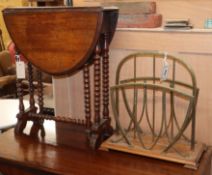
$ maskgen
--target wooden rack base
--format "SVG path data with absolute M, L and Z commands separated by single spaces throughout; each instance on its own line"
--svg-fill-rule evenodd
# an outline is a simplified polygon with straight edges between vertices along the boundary
M 142 148 L 140 144 L 139 146 L 139 141 L 135 139 L 130 139 L 133 144 L 133 146 L 129 146 L 119 135 L 115 134 L 113 136 L 108 139 L 101 145 L 100 149 L 108 151 L 109 150 L 113 150 L 120 151 L 133 154 L 145 156 L 173 162 L 184 164 L 186 168 L 197 169 L 198 167 L 200 158 L 206 147 L 204 144 L 200 143 L 196 143 L 195 148 L 194 150 L 191 150 L 190 144 L 183 140 L 179 140 L 177 144 L 174 146 L 175 150 L 171 149 L 167 152 L 163 152 L 168 141 L 164 138 L 162 138 L 154 148 L 150 150 Z M 152 137 L 146 135 L 144 139 L 145 140 L 147 144 L 146 143 L 147 148 L 151 143 Z M 116 140 L 120 140 L 117 143 Z

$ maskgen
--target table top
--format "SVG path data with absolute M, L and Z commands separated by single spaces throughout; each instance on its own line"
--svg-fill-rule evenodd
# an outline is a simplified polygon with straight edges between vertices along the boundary
M 16 117 L 17 112 L 18 114 L 19 108 L 18 110 L 19 106 L 19 102 L 18 99 L 0 99 L 0 130 L 3 130 L 9 127 L 14 125 L 15 124 L 17 120 Z M 24 100 L 24 104 L 27 109 L 29 107 L 29 103 L 28 100 Z
M 3 10 L 4 20 L 8 31 L 17 48 L 30 62 L 41 70 L 52 75 L 60 75 L 76 71 L 83 66 L 86 61 L 91 57 L 95 47 L 101 35 L 101 32 L 104 26 L 103 20 L 108 18 L 103 18 L 103 11 L 108 11 L 104 14 L 109 14 L 109 11 L 115 11 L 116 16 L 107 15 L 112 19 L 108 19 L 108 22 L 115 21 L 114 24 L 116 24 L 116 20 L 118 16 L 118 9 L 104 9 L 100 7 L 54 7 L 36 8 L 32 8 L 8 8 Z M 116 25 L 109 24 L 112 30 L 108 31 L 111 34 L 108 36 L 112 37 L 115 30 Z
M 206 151 L 203 156 L 198 170 L 193 170 L 185 168 L 180 164 L 172 163 L 134 155 L 118 152 L 108 151 L 110 152 L 102 151 L 95 151 L 68 147 L 66 146 L 60 146 L 52 144 L 51 145 L 49 141 L 55 142 L 55 137 L 52 137 L 50 133 L 47 133 L 47 137 L 43 141 L 44 143 L 46 139 L 49 139 L 47 144 L 45 144 L 28 136 L 23 135 L 21 136 L 15 136 L 13 130 L 10 130 L 0 135 L 0 162 L 5 163 L 5 162 L 22 166 L 34 169 L 52 174 L 62 174 L 66 175 L 70 174 L 85 175 L 129 175 L 151 175 L 155 174 L 160 175 L 206 175 L 210 166 L 211 154 L 211 150 Z

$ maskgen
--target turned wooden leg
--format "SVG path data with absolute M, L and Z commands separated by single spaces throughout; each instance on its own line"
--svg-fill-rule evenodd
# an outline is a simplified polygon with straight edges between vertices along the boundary
M 18 77 L 16 81 L 17 94 L 19 101 L 19 113 L 17 115 L 18 121 L 15 128 L 15 134 L 19 134 L 23 133 L 23 131 L 26 126 L 27 122 L 24 117 L 25 117 L 25 109 L 23 101 L 23 92 L 22 79 L 18 79 Z M 17 52 L 16 54 L 16 61 L 19 61 L 20 57 L 20 56 Z
M 30 107 L 30 111 L 34 111 L 36 110 L 35 106 L 34 93 L 33 77 L 33 70 L 32 66 L 30 62 L 28 62 L 28 75 L 29 89 L 29 99 Z
M 96 149 L 100 143 L 101 141 L 101 133 L 102 127 L 100 122 L 101 122 L 100 114 L 100 110 L 101 90 L 101 55 L 100 57 L 101 52 L 99 43 L 98 43 L 95 49 L 94 62 L 94 123 L 93 123 L 89 139 L 90 145 L 93 149 Z
M 102 68 L 103 74 L 102 72 L 103 81 L 102 79 L 103 87 L 103 118 L 105 119 L 109 119 L 109 49 L 108 38 L 108 34 L 104 34 L 104 40 L 103 57 L 102 66 L 103 70 Z
M 23 92 L 22 83 L 22 79 L 17 79 L 16 83 L 17 89 L 17 93 L 19 100 L 19 114 L 17 114 L 21 116 L 23 113 L 24 115 L 25 109 L 23 101 Z
M 43 90 L 42 75 L 41 71 L 37 70 L 38 84 L 36 85 L 38 85 L 37 89 L 38 93 L 38 102 L 39 110 L 39 114 L 42 114 L 43 112 L 44 103 L 43 100 Z M 38 119 L 40 120 L 35 120 L 33 121 L 33 125 L 30 131 L 30 135 L 34 137 L 38 137 L 38 133 L 40 129 L 41 131 L 41 136 L 43 137 L 45 136 L 45 132 L 43 124 L 44 120 L 42 119 Z
M 40 111 L 40 114 L 44 113 L 43 112 L 44 103 L 43 94 L 43 86 L 42 79 L 42 75 L 41 71 L 37 70 L 38 84 L 37 83 L 38 87 L 37 86 L 38 90 L 37 88 L 38 92 L 38 103 Z
M 103 55 L 102 64 L 102 75 L 103 93 L 103 119 L 107 120 L 106 121 L 106 125 L 104 133 L 104 138 L 108 138 L 113 133 L 113 129 L 110 124 L 111 118 L 110 120 L 109 111 L 109 52 L 108 33 L 105 33 L 103 38 L 104 42 L 103 49 L 102 57 Z
M 101 59 L 100 54 L 101 52 L 99 44 L 98 43 L 95 50 L 94 63 L 94 113 L 95 111 L 94 116 L 94 122 L 96 123 L 100 123 L 100 106 L 101 90 L 101 62 L 100 57 Z
M 84 95 L 85 111 L 86 127 L 86 128 L 90 130 L 91 126 L 91 105 L 90 90 L 90 83 L 89 68 L 88 64 L 85 64 L 83 70 L 84 86 Z

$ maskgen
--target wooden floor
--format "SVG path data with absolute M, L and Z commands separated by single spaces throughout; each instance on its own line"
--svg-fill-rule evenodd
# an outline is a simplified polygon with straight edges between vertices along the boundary
M 76 175 L 210 175 L 211 157 L 211 149 L 207 150 L 201 159 L 200 165 L 197 171 L 185 168 L 180 164 L 163 161 L 130 154 L 113 151 L 108 152 L 97 150 L 99 151 L 94 151 L 86 149 L 73 148 L 66 146 L 58 146 L 56 143 L 56 137 L 48 133 L 46 138 L 41 142 L 38 140 L 30 138 L 26 136 L 14 136 L 13 130 L 10 130 L 0 135 L 0 171 L 7 175 L 16 175 L 35 174 L 44 175 L 53 174 Z M 46 139 L 48 143 L 44 144 Z

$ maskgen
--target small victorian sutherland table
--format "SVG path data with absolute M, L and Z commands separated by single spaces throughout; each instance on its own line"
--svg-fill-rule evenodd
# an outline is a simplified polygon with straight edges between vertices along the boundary
M 110 124 L 109 108 L 109 45 L 113 37 L 116 25 L 118 14 L 117 8 L 105 8 L 97 7 L 79 8 L 57 7 L 55 8 L 10 8 L 3 11 L 4 20 L 10 35 L 16 46 L 17 54 L 22 53 L 28 61 L 29 87 L 29 99 L 30 105 L 29 109 L 25 109 L 23 102 L 23 98 L 22 79 L 17 79 L 17 90 L 19 98 L 19 113 L 16 115 L 18 120 L 14 131 L 12 130 L 0 135 L 0 171 L 7 175 L 33 175 L 37 174 L 42 175 L 54 174 L 87 175 L 149 175 L 153 174 L 162 175 L 209 175 L 211 151 L 209 150 L 203 155 L 198 171 L 183 168 L 182 165 L 180 165 L 117 152 L 104 152 L 97 149 L 101 143 L 114 132 Z M 58 116 L 51 116 L 43 114 L 43 88 L 41 71 L 57 76 L 70 75 L 83 69 L 84 80 L 85 120 L 81 120 L 78 118 Z M 33 71 L 31 63 L 38 69 L 38 101 L 39 111 L 35 105 L 33 79 Z M 93 116 L 91 110 L 91 98 L 89 66 L 94 65 L 94 98 Z M 44 123 L 45 120 L 52 120 L 56 122 L 57 128 L 56 133 L 50 133 Z M 26 125 L 30 120 L 33 124 L 28 135 L 26 133 Z M 102 96 L 102 114 L 100 109 L 101 101 Z

